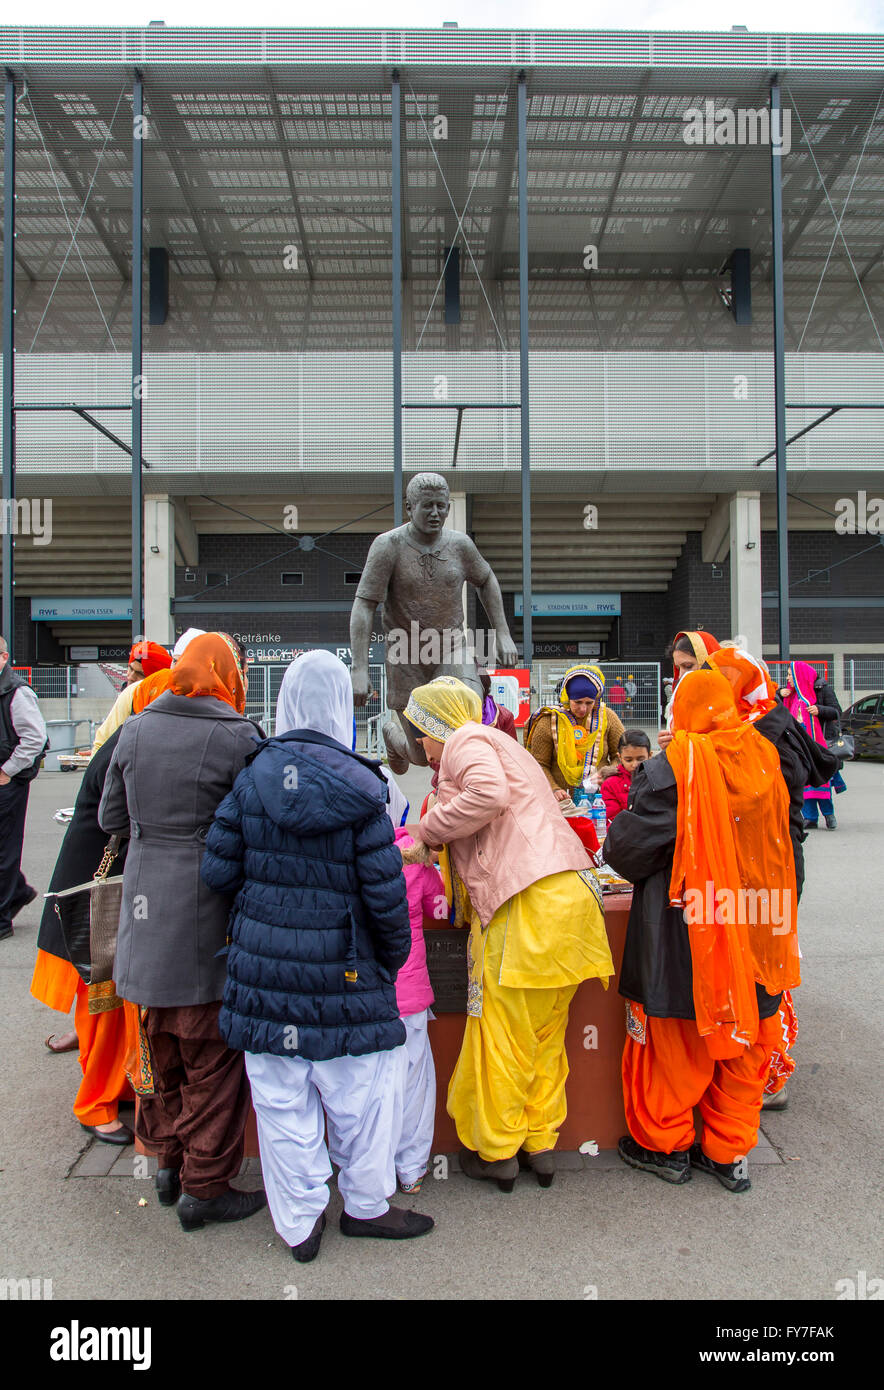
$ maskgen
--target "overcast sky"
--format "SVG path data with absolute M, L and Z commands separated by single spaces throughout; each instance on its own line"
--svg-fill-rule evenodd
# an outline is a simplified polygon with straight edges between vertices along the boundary
M 436 28 L 445 20 L 456 20 L 462 28 L 559 28 L 697 30 L 723 30 L 740 23 L 758 32 L 840 32 L 880 33 L 884 25 L 884 0 L 843 0 L 836 6 L 816 0 L 734 0 L 712 6 L 699 0 L 603 0 L 594 4 L 585 0 L 559 0 L 552 6 L 548 0 L 426 0 L 419 6 L 412 0 L 325 0 L 321 6 L 301 6 L 280 0 L 255 0 L 245 9 L 240 0 L 74 0 L 4 0 L 3 24 L 142 25 L 153 19 L 164 19 L 167 25 L 222 26 L 271 26 L 380 27 Z

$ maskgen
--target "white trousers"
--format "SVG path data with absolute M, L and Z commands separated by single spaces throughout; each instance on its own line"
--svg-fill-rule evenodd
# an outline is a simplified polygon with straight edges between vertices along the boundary
M 403 1113 L 401 1131 L 395 1154 L 395 1167 L 398 1178 L 404 1183 L 412 1183 L 426 1173 L 434 1135 L 436 1099 L 436 1082 L 434 1062 L 427 1031 L 428 1009 L 402 1018 L 406 1028 L 407 1068 L 404 1083 Z
M 387 1196 L 396 1190 L 394 1152 L 401 1125 L 407 1047 L 356 1057 L 347 1056 L 320 1062 L 268 1054 L 244 1054 L 256 1116 L 264 1183 L 271 1215 L 278 1234 L 291 1247 L 306 1240 L 329 1201 L 328 1180 L 332 1174 L 329 1155 L 341 1166 L 337 1184 L 347 1213 L 357 1219 L 371 1219 L 388 1211 Z M 327 1117 L 329 1142 L 327 1149 L 324 1134 Z

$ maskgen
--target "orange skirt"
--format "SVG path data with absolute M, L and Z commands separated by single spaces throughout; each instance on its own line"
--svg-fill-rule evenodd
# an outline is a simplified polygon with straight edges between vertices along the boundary
M 75 1025 L 79 1043 L 79 1057 L 83 1076 L 73 1107 L 74 1114 L 81 1124 L 92 1126 L 111 1122 L 117 1118 L 119 1100 L 135 1098 L 126 1074 L 133 1058 L 137 1013 L 136 1006 L 126 1001 L 122 1007 L 91 1015 L 88 1010 L 88 988 L 70 962 L 38 949 L 31 985 L 31 994 L 47 1006 L 61 1012 L 68 1012 L 76 998 Z

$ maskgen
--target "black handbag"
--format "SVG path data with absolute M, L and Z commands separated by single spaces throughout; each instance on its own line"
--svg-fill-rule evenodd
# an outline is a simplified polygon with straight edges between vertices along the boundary
M 853 759 L 855 750 L 855 742 L 852 735 L 839 732 L 836 738 L 827 741 L 827 748 L 841 761 Z
M 71 961 L 84 983 L 93 987 L 92 993 L 112 995 L 112 990 L 99 991 L 97 987 L 111 982 L 122 895 L 123 875 L 108 877 L 109 870 L 120 849 L 121 835 L 113 835 L 107 845 L 102 860 L 91 881 L 47 894 L 58 917 L 65 946 Z M 90 1012 L 100 1011 L 90 1007 Z

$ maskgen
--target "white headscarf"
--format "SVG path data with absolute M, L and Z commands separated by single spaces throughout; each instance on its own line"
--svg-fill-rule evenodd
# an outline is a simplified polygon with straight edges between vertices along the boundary
M 397 829 L 405 823 L 410 804 L 387 766 L 381 764 L 381 771 L 387 782 L 389 799 L 387 807 L 387 812 L 394 828 Z
M 352 747 L 354 707 L 352 687 L 349 670 L 342 661 L 329 652 L 318 650 L 300 655 L 291 662 L 284 675 L 277 700 L 275 730 L 277 736 L 295 729 L 309 729 L 331 737 L 348 749 Z
M 194 628 L 188 628 L 178 639 L 173 648 L 172 653 L 173 662 L 178 660 L 181 657 L 189 643 L 196 637 L 200 635 L 205 635 L 205 630 Z

